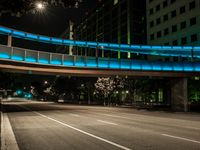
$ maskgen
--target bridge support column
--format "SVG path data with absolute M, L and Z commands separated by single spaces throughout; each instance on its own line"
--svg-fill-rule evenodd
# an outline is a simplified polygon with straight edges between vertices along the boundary
M 8 47 L 12 47 L 12 36 L 10 35 L 8 35 L 7 45 Z
M 176 79 L 172 79 L 171 82 L 171 106 L 172 110 L 177 111 L 182 111 L 187 112 L 188 110 L 188 87 L 187 89 L 188 79 L 186 78 L 178 78 Z

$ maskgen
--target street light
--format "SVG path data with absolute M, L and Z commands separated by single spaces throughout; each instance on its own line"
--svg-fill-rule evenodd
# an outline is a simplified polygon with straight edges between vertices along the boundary
M 47 83 L 48 85 L 48 81 L 44 81 L 45 86 Z
M 127 90 L 126 93 L 127 94 L 130 92 Z
M 45 3 L 43 2 L 36 2 L 35 5 L 37 11 L 41 11 L 45 9 Z

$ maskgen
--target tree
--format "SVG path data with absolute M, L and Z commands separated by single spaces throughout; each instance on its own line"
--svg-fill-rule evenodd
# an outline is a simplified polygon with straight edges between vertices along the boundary
M 109 97 L 111 95 L 115 88 L 115 83 L 113 79 L 114 78 L 109 78 L 109 77 L 107 78 L 98 78 L 96 83 L 95 84 L 95 93 L 100 96 L 104 98 L 104 106 L 105 104 L 105 99 Z

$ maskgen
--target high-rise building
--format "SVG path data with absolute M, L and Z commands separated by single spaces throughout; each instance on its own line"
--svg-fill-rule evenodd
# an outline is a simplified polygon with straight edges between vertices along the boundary
M 104 42 L 112 43 L 127 44 L 146 44 L 146 0 L 102 0 L 100 4 L 92 11 L 88 13 L 80 24 L 74 28 L 74 37 L 76 40 Z M 133 54 L 127 53 L 114 52 L 106 51 L 99 49 L 99 56 L 106 57 L 123 58 L 127 58 L 135 57 Z M 80 48 L 74 53 L 81 53 L 82 55 L 86 54 L 90 56 L 95 56 L 95 50 L 86 48 Z
M 200 0 L 147 0 L 147 6 L 146 4 L 147 10 L 147 43 L 150 45 L 200 45 Z
M 73 40 L 74 38 L 74 32 L 73 27 L 74 29 L 74 23 L 71 21 L 69 21 L 68 27 L 63 33 L 60 37 L 64 39 L 68 39 Z M 73 55 L 73 46 L 58 46 L 56 50 L 58 52 L 67 54 L 72 55 Z

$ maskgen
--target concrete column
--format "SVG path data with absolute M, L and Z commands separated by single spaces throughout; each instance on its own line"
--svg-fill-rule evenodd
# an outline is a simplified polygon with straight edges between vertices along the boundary
M 8 39 L 7 44 L 8 47 L 12 47 L 12 36 L 10 35 L 8 35 Z
M 186 78 L 178 78 L 176 79 L 172 79 L 171 82 L 171 106 L 172 110 L 177 111 L 182 111 L 187 112 L 188 110 L 188 87 L 187 89 L 188 79 Z

